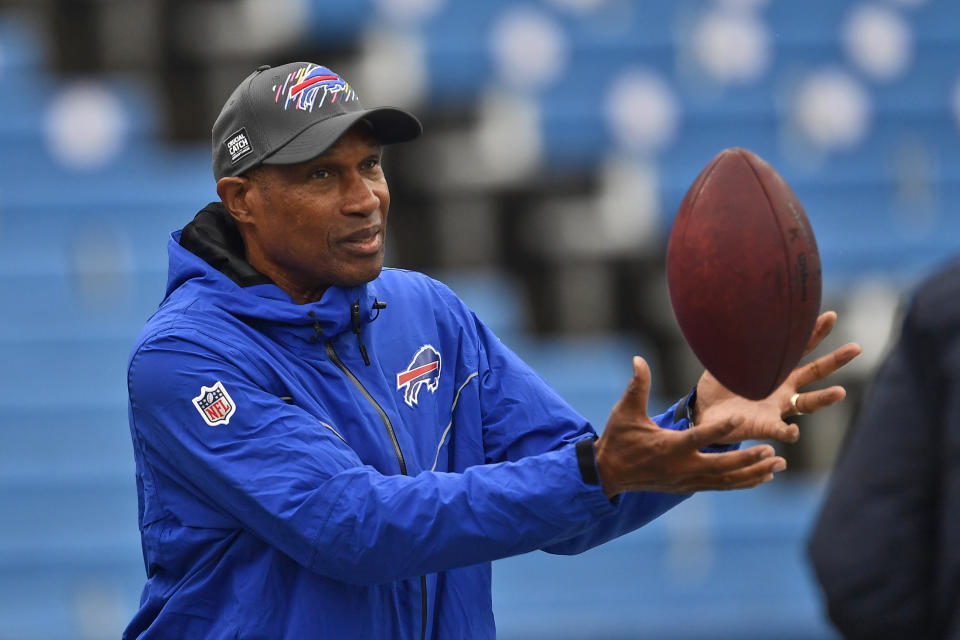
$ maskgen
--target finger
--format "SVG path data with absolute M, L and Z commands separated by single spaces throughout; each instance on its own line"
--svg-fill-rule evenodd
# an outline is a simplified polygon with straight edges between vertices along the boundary
M 796 443 L 799 439 L 800 433 L 797 425 L 784 422 L 782 420 L 775 422 L 751 422 L 744 425 L 735 433 L 736 441 L 751 440 L 774 440 L 786 443 Z
M 647 405 L 649 392 L 651 384 L 651 376 L 649 367 L 645 360 L 639 356 L 633 356 L 633 375 L 621 400 L 623 407 L 631 413 L 647 416 Z
M 706 481 L 699 484 L 693 484 L 684 488 L 683 493 L 696 493 L 706 491 L 730 491 L 735 490 L 750 489 L 770 481 L 774 480 L 774 474 L 770 473 L 762 476 L 752 476 L 745 480 L 737 482 L 728 481 L 721 483 Z
M 832 311 L 828 311 L 819 315 L 815 323 L 813 330 L 803 353 L 804 356 L 814 350 L 820 343 L 832 330 L 835 325 L 837 318 L 836 312 Z
M 787 465 L 784 458 L 777 456 L 762 460 L 747 467 L 719 475 L 705 475 L 692 478 L 689 483 L 692 489 L 697 491 L 710 490 L 733 490 L 753 487 L 772 479 L 775 473 L 785 470 Z
M 748 440 L 774 440 L 786 443 L 794 443 L 799 440 L 800 432 L 798 426 L 781 420 L 777 421 L 762 420 L 746 420 L 731 433 L 714 441 L 716 443 L 726 444 Z
M 795 405 L 798 412 L 804 414 L 813 413 L 818 410 L 836 403 L 844 399 L 846 395 L 846 390 L 841 386 L 836 385 L 825 389 L 809 391 L 799 394 Z
M 723 442 L 725 438 L 742 424 L 745 419 L 741 416 L 733 416 L 725 421 L 707 423 L 686 429 L 680 433 L 684 439 L 685 445 L 691 450 L 698 450 L 714 443 Z
M 797 389 L 822 380 L 850 362 L 863 351 L 857 343 L 849 343 L 828 354 L 817 359 L 795 370 L 793 375 Z
M 773 457 L 775 453 L 774 449 L 769 445 L 757 445 L 749 448 L 735 451 L 714 453 L 699 453 L 698 463 L 705 473 L 720 475 L 748 467 L 762 460 Z

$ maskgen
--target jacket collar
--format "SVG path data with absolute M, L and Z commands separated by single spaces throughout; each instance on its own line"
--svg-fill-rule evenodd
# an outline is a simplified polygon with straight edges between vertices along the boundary
M 353 287 L 329 287 L 318 302 L 298 304 L 285 292 L 246 261 L 243 240 L 232 218 L 220 202 L 208 204 L 183 230 L 172 233 L 168 246 L 170 263 L 167 287 L 167 297 L 179 290 L 189 293 L 225 310 L 282 342 L 292 339 L 298 342 L 323 340 L 352 329 L 355 322 L 369 323 L 374 316 L 375 286 L 371 283 Z M 357 314 L 350 313 L 356 304 Z

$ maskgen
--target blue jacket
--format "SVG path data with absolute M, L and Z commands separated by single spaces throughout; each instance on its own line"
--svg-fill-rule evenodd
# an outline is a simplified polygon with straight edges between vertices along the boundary
M 612 502 L 580 470 L 575 442 L 595 435 L 593 428 L 483 325 L 447 287 L 418 273 L 389 269 L 364 287 L 328 289 L 319 302 L 300 305 L 242 260 L 242 242 L 222 206 L 214 204 L 170 240 L 168 294 L 138 338 L 129 361 L 129 416 L 136 460 L 140 526 L 147 579 L 139 608 L 124 638 L 493 638 L 495 631 L 491 602 L 491 560 L 539 549 L 575 554 L 643 525 L 683 499 L 665 494 L 628 494 Z M 666 428 L 687 427 L 672 411 L 656 419 Z

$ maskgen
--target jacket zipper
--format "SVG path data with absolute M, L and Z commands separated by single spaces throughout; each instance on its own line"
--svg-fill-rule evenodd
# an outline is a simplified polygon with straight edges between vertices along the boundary
M 331 341 L 327 340 L 325 344 L 326 351 L 332 362 L 346 375 L 378 413 L 384 424 L 394 450 L 402 475 L 408 475 L 405 462 L 395 431 L 389 418 L 383 409 L 359 380 L 338 356 Z M 425 635 L 427 623 L 427 588 L 425 576 L 420 576 L 421 598 L 421 640 L 425 640 Z

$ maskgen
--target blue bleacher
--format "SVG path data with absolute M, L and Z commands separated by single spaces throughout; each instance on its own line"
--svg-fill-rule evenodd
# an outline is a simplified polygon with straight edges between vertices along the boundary
M 5 445 L 0 452 L 0 481 L 14 483 L 69 484 L 75 481 L 93 480 L 128 484 L 133 481 L 133 455 L 123 394 L 97 404 L 84 407 L 73 404 L 33 403 L 26 401 L 16 406 L 6 402 L 2 409 L 4 420 L 0 427 L 0 434 Z M 49 389 L 44 389 L 45 396 L 52 395 Z M 37 397 L 39 390 L 30 397 Z
M 208 148 L 161 149 L 151 144 L 138 144 L 124 150 L 113 162 L 101 167 L 77 170 L 64 166 L 51 156 L 48 150 L 33 143 L 30 148 L 11 148 L 23 152 L 15 163 L 5 169 L 0 178 L 0 214 L 10 208 L 42 208 L 68 216 L 71 209 L 100 205 L 119 204 L 128 208 L 129 215 L 136 215 L 137 207 L 155 207 L 161 204 L 187 208 L 180 216 L 189 218 L 206 203 L 217 198 Z
M 99 339 L 77 336 L 58 339 L 46 339 L 41 335 L 32 339 L 0 342 L 5 366 L 0 369 L 0 407 L 21 409 L 42 403 L 43 407 L 54 408 L 73 407 L 81 409 L 121 405 L 126 402 L 126 363 L 132 344 L 132 336 L 122 335 Z M 66 314 L 63 322 L 70 322 L 70 315 Z
M 121 479 L 98 478 L 95 470 L 90 476 L 77 476 L 69 481 L 31 477 L 18 481 L 6 477 L 0 485 L 0 524 L 3 532 L 0 536 L 0 598 L 0 638 L 46 640 L 93 637 L 117 637 L 135 609 L 144 578 L 136 520 L 137 504 L 132 472 Z M 106 617 L 106 628 L 85 633 L 83 620 L 92 614 L 94 619 Z M 103 610 L 88 610 L 91 603 L 84 600 L 92 592 L 104 595 L 93 603 L 102 606 Z M 32 456 L 39 466 L 44 461 L 35 452 Z M 96 468 L 98 455 L 88 461 Z
M 0 343 L 29 341 L 100 340 L 115 338 L 132 339 L 163 298 L 166 285 L 166 268 L 158 263 L 155 268 L 115 273 L 97 274 L 82 276 L 75 272 L 60 270 L 46 272 L 12 273 L 0 270 L 0 290 L 6 298 L 18 300 L 18 309 L 0 316 Z M 161 258 L 161 250 L 158 246 L 154 252 Z
M 658 369 L 656 361 L 651 361 L 653 350 L 632 336 L 611 335 L 572 338 L 568 337 L 523 339 L 519 338 L 507 344 L 598 430 L 602 431 L 611 408 L 621 397 L 632 375 L 632 356 L 641 355 L 647 359 L 655 376 Z M 649 409 L 657 414 L 677 399 L 663 400 L 659 398 L 657 380 L 653 379 Z
M 525 307 L 522 294 L 517 283 L 503 271 L 491 269 L 479 270 L 446 270 L 427 274 L 446 285 L 471 308 L 481 321 L 502 339 L 508 341 L 517 336 L 526 335 L 529 331 L 526 320 L 528 311 Z
M 145 141 L 151 142 L 159 133 L 160 123 L 157 99 L 147 87 L 135 79 L 118 76 L 113 77 L 99 76 L 95 79 L 83 77 L 56 79 L 43 75 L 30 75 L 14 73 L 0 74 L 0 88 L 5 98 L 0 104 L 0 136 L 6 144 L 27 143 L 36 146 L 43 143 L 49 110 L 63 91 L 75 87 L 92 87 L 103 91 L 117 103 L 123 118 L 123 130 L 127 140 L 141 148 Z
M 806 565 L 804 547 L 808 529 L 818 507 L 822 482 L 798 477 L 748 491 L 696 495 L 665 517 L 621 538 L 577 556 L 565 557 L 538 552 L 494 562 L 494 604 L 498 619 L 498 637 L 506 639 L 540 637 L 568 640 L 579 638 L 685 640 L 693 638 L 736 638 L 742 640 L 832 640 L 838 637 L 819 612 L 816 587 Z
M 0 211 L 4 229 L 0 237 L 0 274 L 49 273 L 61 273 L 74 271 L 78 253 L 84 252 L 83 243 L 103 246 L 106 251 L 114 247 L 120 260 L 127 254 L 131 268 L 166 268 L 166 247 L 170 232 L 190 221 L 196 213 L 209 200 L 194 200 L 174 206 L 136 205 L 125 206 L 107 204 L 68 208 L 13 208 Z M 130 224 L 129 218 L 136 218 L 135 224 Z
M 25 19 L 15 14 L 5 14 L 0 17 L 0 82 L 4 82 L 11 78 L 17 77 L 32 76 L 43 70 L 48 61 L 42 38 Z
M 307 10 L 307 27 L 309 39 L 318 45 L 323 45 L 331 49 L 353 43 L 359 38 L 368 20 L 375 10 L 373 0 L 355 0 L 340 2 L 330 2 L 326 0 L 306 0 L 304 4 Z

